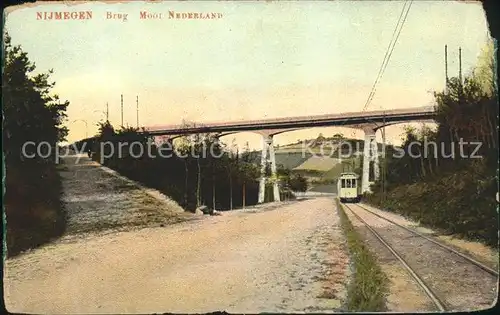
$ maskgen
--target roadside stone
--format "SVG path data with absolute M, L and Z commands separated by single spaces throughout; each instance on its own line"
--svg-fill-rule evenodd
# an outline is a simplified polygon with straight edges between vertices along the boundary
M 201 205 L 203 206 L 199 206 L 195 211 L 196 212 L 200 211 L 204 214 L 206 215 L 207 214 L 212 215 L 213 213 L 213 209 L 209 209 L 206 205 Z

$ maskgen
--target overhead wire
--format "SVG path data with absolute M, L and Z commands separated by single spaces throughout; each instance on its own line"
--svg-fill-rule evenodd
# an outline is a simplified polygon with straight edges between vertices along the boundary
M 377 85 L 383 75 L 388 64 L 400 35 L 405 22 L 412 4 L 414 0 L 406 0 L 404 4 L 393 32 L 388 46 L 387 47 L 383 60 L 376 78 L 362 110 L 363 113 L 367 108 L 371 102 L 375 94 Z
M 362 112 L 366 110 L 370 104 L 376 92 L 376 88 L 378 83 L 382 77 L 389 62 L 395 47 L 398 40 L 407 17 L 412 4 L 414 0 L 406 0 L 401 11 L 396 25 L 393 31 L 390 42 L 386 49 L 384 57 L 376 78 L 372 86 L 371 90 L 363 107 Z M 353 138 L 357 137 L 356 136 L 356 129 L 354 129 L 353 134 Z
M 386 68 L 393 51 L 396 43 L 398 39 L 403 25 L 410 8 L 411 4 L 413 0 L 409 1 L 407 0 L 404 4 L 401 12 L 399 16 L 398 21 L 395 27 L 390 41 L 385 53 L 384 58 L 378 72 L 376 79 L 373 84 L 372 88 L 366 101 L 362 111 L 365 111 L 374 95 L 376 90 L 376 86 L 381 78 Z M 405 10 L 409 2 L 408 10 L 407 10 L 405 15 Z M 401 21 L 403 17 L 403 23 Z

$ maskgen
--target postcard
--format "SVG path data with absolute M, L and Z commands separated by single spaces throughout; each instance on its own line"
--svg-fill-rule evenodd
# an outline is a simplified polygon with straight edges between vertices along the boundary
M 33 314 L 276 313 L 432 312 L 485 310 L 495 306 L 498 294 L 498 130 L 497 39 L 490 29 L 492 18 L 480 1 L 401 1 L 42 1 L 7 7 L 4 11 L 2 108 L 3 112 L 4 208 L 4 300 L 8 312 Z

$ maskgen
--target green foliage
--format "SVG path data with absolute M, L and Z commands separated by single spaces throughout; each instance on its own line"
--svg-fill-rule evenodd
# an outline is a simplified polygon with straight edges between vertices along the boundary
M 183 136 L 172 144 L 167 143 L 157 146 L 144 134 L 133 128 L 123 128 L 116 131 L 108 122 L 101 124 L 96 141 L 94 159 L 132 179 L 159 190 L 173 198 L 187 210 L 193 210 L 198 206 L 202 204 L 218 209 L 222 210 L 241 206 L 245 195 L 245 205 L 257 204 L 258 189 L 259 166 L 246 161 L 237 154 L 225 150 L 225 146 L 213 135 L 205 135 Z M 151 152 L 140 154 L 138 145 L 128 147 L 133 143 L 142 143 L 143 147 Z M 121 157 L 117 154 L 121 146 Z
M 62 126 L 66 117 L 65 111 L 70 102 L 59 103 L 58 95 L 49 95 L 54 83 L 49 83 L 49 77 L 52 72 L 32 75 L 36 68 L 29 60 L 26 52 L 22 51 L 21 46 L 12 46 L 9 36 L 5 41 L 5 54 L 4 73 L 2 81 L 3 85 L 3 100 L 4 122 L 3 145 L 5 157 L 8 162 L 14 163 L 20 160 L 22 145 L 27 141 L 33 141 L 37 143 L 45 141 L 55 146 L 58 141 L 64 140 L 68 130 Z
M 324 134 L 320 133 L 319 132 L 318 138 L 317 136 L 316 141 L 317 143 L 321 143 L 327 139 L 322 135 Z
M 339 142 L 345 139 L 344 135 L 341 133 L 337 133 L 333 135 L 332 139 L 337 141 Z
M 277 174 L 281 185 L 280 186 L 295 192 L 305 192 L 308 187 L 308 183 L 306 178 L 300 174 L 293 172 L 289 169 L 281 165 L 279 165 L 277 169 Z
M 388 190 L 385 200 L 381 200 L 379 193 L 369 196 L 368 201 L 386 210 L 395 212 L 418 221 L 422 224 L 436 228 L 446 234 L 453 234 L 476 241 L 480 241 L 491 246 L 496 247 L 498 243 L 498 214 L 496 210 L 495 194 L 497 190 L 497 180 L 494 174 L 490 172 L 489 168 L 484 161 L 476 161 L 460 171 L 450 173 L 445 176 L 441 176 L 411 184 L 401 185 Z
M 482 50 L 478 58 L 478 62 L 477 66 L 474 71 L 474 76 L 478 81 L 488 95 L 494 95 L 494 69 L 495 65 L 494 60 L 494 44 L 492 40 L 488 40 L 487 44 Z
M 299 174 L 293 174 L 289 179 L 288 184 L 291 190 L 297 192 L 303 192 L 307 191 L 308 185 L 307 179 L 301 175 Z
M 473 240 L 478 240 L 496 247 L 498 240 L 498 214 L 496 210 L 495 194 L 498 190 L 498 180 L 495 175 L 498 167 L 498 97 L 491 87 L 492 80 L 487 80 L 485 73 L 490 73 L 484 67 L 492 64 L 483 62 L 483 70 L 475 71 L 461 83 L 458 78 L 450 78 L 447 91 L 435 93 L 438 126 L 436 130 L 424 128 L 420 131 L 407 128 L 402 147 L 396 153 L 392 147 L 387 152 L 387 168 L 384 198 L 380 181 L 372 186 L 373 195 L 367 196 L 369 201 L 391 211 L 399 212 L 432 227 Z M 473 154 L 482 158 L 471 158 Z M 433 141 L 437 146 L 429 145 Z
M 3 88 L 3 152 L 6 170 L 6 175 L 4 202 L 7 224 L 7 248 L 9 256 L 14 255 L 25 249 L 40 245 L 48 240 L 61 234 L 65 227 L 65 214 L 60 199 L 61 189 L 61 183 L 55 164 L 55 154 L 58 142 L 64 140 L 67 134 L 67 129 L 63 125 L 66 115 L 67 101 L 61 103 L 57 95 L 50 94 L 54 84 L 49 81 L 51 70 L 47 73 L 33 74 L 36 68 L 21 47 L 12 45 L 10 38 L 7 34 L 4 44 L 4 71 L 2 80 Z M 37 154 L 31 159 L 22 154 L 23 145 L 31 140 L 36 145 L 27 147 L 26 154 L 36 153 L 36 146 L 45 141 L 48 145 L 44 149 L 51 149 L 52 155 L 44 158 Z
M 115 134 L 115 131 L 113 127 L 109 121 L 104 121 L 106 122 L 102 122 L 98 123 L 98 133 L 102 141 L 106 141 L 109 139 L 110 141 Z

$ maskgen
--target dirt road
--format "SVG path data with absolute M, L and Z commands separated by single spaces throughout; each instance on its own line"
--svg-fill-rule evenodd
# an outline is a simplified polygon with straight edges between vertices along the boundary
M 208 312 L 218 310 L 234 312 L 257 312 L 332 311 L 341 307 L 342 291 L 348 269 L 348 259 L 342 247 L 342 238 L 332 200 L 327 198 L 303 201 L 268 211 L 262 210 L 254 213 L 239 211 L 198 221 L 183 223 L 164 228 L 152 228 L 85 239 L 75 243 L 55 244 L 7 262 L 5 290 L 8 310 L 16 312 L 57 313 L 95 313 Z M 339 295 L 333 299 L 318 298 L 324 291 L 324 286 L 331 284 L 321 280 L 328 272 L 335 274 Z
M 345 295 L 345 287 L 349 274 L 348 260 L 333 198 L 317 198 L 282 205 L 278 207 L 262 207 L 252 210 L 225 212 L 222 216 L 206 217 L 163 227 L 152 227 L 112 233 L 104 235 L 88 234 L 68 242 L 62 240 L 7 261 L 5 265 L 5 302 L 9 311 L 23 313 L 140 313 L 169 312 L 186 313 L 225 310 L 231 312 L 332 312 L 340 309 Z M 71 199 L 74 205 L 89 207 L 89 200 L 82 197 L 80 201 Z M 97 202 L 117 204 L 113 198 L 101 198 Z M 128 207 L 138 208 L 138 203 L 130 203 Z M 122 207 L 127 207 L 127 203 L 122 201 Z

